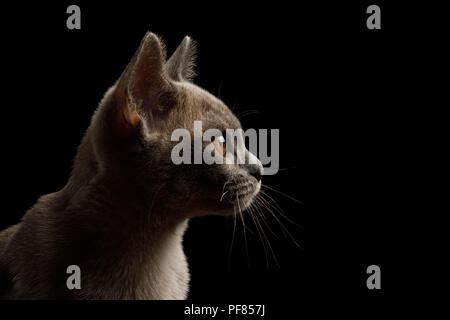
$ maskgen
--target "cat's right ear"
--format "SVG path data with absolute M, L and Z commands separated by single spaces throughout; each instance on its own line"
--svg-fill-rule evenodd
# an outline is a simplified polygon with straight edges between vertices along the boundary
M 186 36 L 178 47 L 169 59 L 166 64 L 167 73 L 172 80 L 179 81 L 184 81 L 182 80 L 190 81 L 194 78 L 195 74 L 194 67 L 195 63 L 196 51 L 196 45 L 193 39 L 188 36 Z
M 164 65 L 166 57 L 164 46 L 161 41 L 155 34 L 148 32 L 142 40 L 138 49 L 117 83 L 115 93 L 118 110 L 119 123 L 127 129 L 133 129 L 139 127 L 145 119 L 151 121 L 155 112 L 161 112 L 164 108 L 164 102 L 160 99 L 168 94 L 173 89 L 170 84 L 166 75 Z

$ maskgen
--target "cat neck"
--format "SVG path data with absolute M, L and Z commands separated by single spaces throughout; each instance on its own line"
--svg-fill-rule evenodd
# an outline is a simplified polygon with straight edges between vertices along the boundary
M 160 194 L 158 188 L 152 189 L 134 185 L 133 182 L 126 179 L 116 178 L 108 172 L 94 177 L 84 184 L 79 184 L 82 180 L 77 177 L 70 181 L 62 191 L 62 196 L 78 208 L 82 208 L 94 213 L 87 217 L 83 215 L 83 218 L 106 220 L 110 222 L 111 224 L 115 222 L 120 223 L 120 227 L 130 226 L 132 228 L 147 229 L 156 235 L 164 233 L 164 230 L 173 230 L 184 224 L 188 220 L 183 213 L 174 210 L 167 206 L 164 200 L 164 196 Z
M 151 238 L 146 241 L 155 243 L 156 238 L 165 239 L 169 236 L 176 236 L 183 233 L 186 226 L 187 219 L 182 212 L 177 212 L 168 207 L 164 201 L 163 195 L 159 194 L 158 185 L 153 188 L 146 185 L 136 185 L 136 180 L 131 178 L 123 169 L 117 166 L 106 166 L 99 161 L 91 130 L 88 130 L 79 147 L 72 172 L 68 182 L 61 192 L 62 197 L 66 199 L 71 203 L 90 212 L 95 211 L 95 213 L 78 217 L 75 211 L 75 219 L 91 219 L 93 223 L 103 224 L 103 228 L 109 227 L 111 232 L 117 232 L 113 229 L 126 230 L 135 234 L 141 232 L 144 238 Z
M 187 227 L 188 220 L 177 213 L 169 210 L 157 196 L 157 192 L 150 194 L 143 194 L 125 182 L 114 184 L 109 175 L 106 181 L 101 176 L 91 179 L 89 184 L 77 188 L 73 195 L 70 188 L 65 191 L 65 195 L 74 206 L 67 208 L 71 220 L 66 225 L 77 230 L 76 246 L 82 250 L 80 256 L 74 258 L 72 250 L 62 249 L 70 254 L 71 261 L 78 259 L 86 278 L 98 279 L 106 276 L 115 279 L 104 284 L 102 290 L 107 298 L 116 297 L 138 299 L 182 299 L 186 297 L 189 278 L 188 267 L 182 244 L 184 233 Z M 122 286 L 123 282 L 131 285 L 126 287 Z M 84 292 L 90 292 L 87 287 Z M 91 266 L 91 261 L 96 261 Z

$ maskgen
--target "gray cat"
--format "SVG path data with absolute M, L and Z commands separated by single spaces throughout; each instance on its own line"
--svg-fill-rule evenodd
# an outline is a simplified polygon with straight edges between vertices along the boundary
M 117 82 L 106 93 L 93 116 L 91 123 L 78 149 L 70 179 L 62 190 L 41 197 L 17 225 L 0 232 L 0 296 L 4 299 L 186 299 L 188 292 L 189 272 L 181 241 L 189 218 L 210 214 L 229 215 L 235 213 L 235 206 L 244 209 L 250 205 L 261 186 L 262 165 L 259 161 L 254 164 L 175 165 L 171 160 L 171 150 L 177 142 L 171 141 L 171 133 L 178 128 L 185 128 L 193 134 L 193 122 L 201 119 L 204 129 L 215 128 L 220 130 L 241 128 L 240 122 L 220 100 L 192 83 L 195 48 L 191 39 L 186 37 L 167 62 L 163 44 L 155 34 L 147 32 L 134 56 Z M 81 270 L 81 289 L 69 290 L 66 285 L 67 275 L 66 270 L 69 265 L 78 265 Z M 255 157 L 246 150 L 245 157 Z

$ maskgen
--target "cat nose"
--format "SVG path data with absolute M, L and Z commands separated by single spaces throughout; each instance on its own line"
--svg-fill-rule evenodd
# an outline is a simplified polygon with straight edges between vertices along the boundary
M 256 165 L 256 164 L 254 165 L 249 165 L 248 170 L 249 174 L 256 178 L 257 181 L 260 181 L 262 178 L 263 170 L 262 166 Z

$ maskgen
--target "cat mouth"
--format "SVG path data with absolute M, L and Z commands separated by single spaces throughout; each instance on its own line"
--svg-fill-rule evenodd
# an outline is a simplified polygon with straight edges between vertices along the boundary
M 225 187 L 221 197 L 220 202 L 233 205 L 235 212 L 241 212 L 245 210 L 249 207 L 260 190 L 261 186 L 261 182 L 255 183 L 249 182 L 240 183 L 231 185 Z

